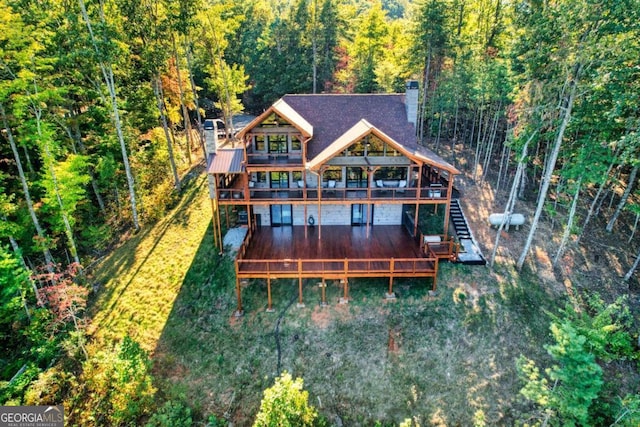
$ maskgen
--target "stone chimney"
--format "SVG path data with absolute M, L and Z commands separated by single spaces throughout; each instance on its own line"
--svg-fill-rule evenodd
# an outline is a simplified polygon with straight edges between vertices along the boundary
M 419 82 L 415 80 L 411 80 L 406 82 L 405 100 L 405 104 L 407 115 L 407 120 L 412 123 L 415 128 L 417 121 L 418 106 L 419 90 Z
M 217 149 L 218 142 L 217 131 L 217 127 L 214 120 L 214 126 L 213 130 L 204 130 L 205 140 L 205 148 L 208 155 L 216 153 Z

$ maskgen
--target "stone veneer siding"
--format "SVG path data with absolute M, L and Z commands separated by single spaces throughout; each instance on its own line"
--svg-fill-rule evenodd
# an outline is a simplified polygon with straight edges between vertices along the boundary
M 323 205 L 321 220 L 323 225 L 351 225 L 351 205 Z M 374 212 L 373 225 L 400 225 L 403 206 L 399 204 L 391 205 L 386 205 L 376 204 L 374 207 Z M 318 212 L 317 205 L 307 205 L 307 218 L 304 218 L 304 206 L 300 205 L 293 205 L 292 209 L 293 221 L 293 225 L 303 225 L 310 215 L 314 217 L 316 224 L 318 224 Z M 261 226 L 271 226 L 270 210 L 269 206 L 259 205 L 261 206 L 254 206 L 254 214 L 261 214 Z

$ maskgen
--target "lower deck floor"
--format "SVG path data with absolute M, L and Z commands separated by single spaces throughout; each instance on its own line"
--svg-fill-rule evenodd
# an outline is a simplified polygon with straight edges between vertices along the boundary
M 334 225 L 330 226 L 307 226 L 305 235 L 305 226 L 259 227 L 254 231 L 253 236 L 243 259 L 293 259 L 302 258 L 306 259 L 383 258 L 419 258 L 423 257 L 418 241 L 408 233 L 404 227 L 379 225 L 373 226 L 356 226 Z
M 451 252 L 442 253 L 443 244 L 436 244 L 436 251 L 422 244 L 402 226 L 353 226 L 338 225 L 334 226 L 307 226 L 259 227 L 249 230 L 236 258 L 236 288 L 238 299 L 238 313 L 242 312 L 242 282 L 249 279 L 263 279 L 267 281 L 268 295 L 268 308 L 271 309 L 271 281 L 278 279 L 297 279 L 299 283 L 299 303 L 302 304 L 302 283 L 304 279 L 340 280 L 344 288 L 344 300 L 348 300 L 349 279 L 359 277 L 380 277 L 389 279 L 388 296 L 393 296 L 393 279 L 402 277 L 429 278 L 435 291 L 439 258 L 451 259 Z

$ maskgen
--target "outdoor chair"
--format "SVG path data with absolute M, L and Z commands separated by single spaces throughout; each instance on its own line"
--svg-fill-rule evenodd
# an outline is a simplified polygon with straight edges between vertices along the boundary
M 327 186 L 328 190 L 327 193 L 330 194 L 335 194 L 336 182 L 335 180 L 330 180 L 327 182 Z

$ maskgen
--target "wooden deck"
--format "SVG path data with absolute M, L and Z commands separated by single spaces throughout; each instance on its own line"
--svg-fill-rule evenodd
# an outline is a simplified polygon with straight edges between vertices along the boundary
M 303 226 L 276 227 L 265 227 L 249 230 L 236 258 L 236 283 L 238 299 L 238 313 L 242 313 L 241 281 L 248 279 L 266 279 L 268 291 L 268 309 L 271 309 L 271 279 L 299 279 L 299 304 L 302 304 L 302 280 L 307 279 L 332 280 L 339 280 L 343 285 L 344 293 L 343 300 L 348 301 L 348 282 L 350 278 L 363 277 L 380 277 L 389 278 L 388 297 L 393 297 L 393 278 L 410 277 L 432 278 L 432 290 L 435 290 L 439 256 L 428 247 L 421 246 L 418 239 L 413 238 L 402 226 L 382 226 L 378 225 L 370 227 L 360 226 L 322 226 L 322 239 L 318 239 L 318 227 L 307 227 L 307 235 Z
M 308 278 L 345 279 L 352 277 L 434 277 L 437 271 L 437 261 L 435 256 L 429 257 L 424 256 L 419 244 L 400 226 L 375 226 L 371 227 L 335 226 L 322 226 L 322 240 L 317 237 L 317 227 L 308 227 L 306 238 L 303 226 L 295 227 L 265 227 L 256 229 L 246 248 L 241 248 L 237 261 L 237 274 L 242 278 Z
M 307 227 L 307 237 L 303 226 L 265 227 L 256 229 L 251 243 L 244 259 L 270 259 L 303 258 L 319 259 L 328 258 L 334 259 L 353 258 L 421 258 L 420 244 L 401 226 L 386 226 L 378 225 L 369 227 L 363 226 L 332 226 L 324 225 L 322 229 L 322 239 L 318 240 L 318 227 Z

